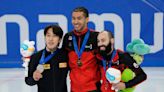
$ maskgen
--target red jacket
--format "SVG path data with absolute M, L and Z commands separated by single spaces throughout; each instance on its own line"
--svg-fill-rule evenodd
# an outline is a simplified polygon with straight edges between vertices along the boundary
M 147 77 L 145 73 L 141 68 L 140 66 L 136 67 L 135 68 L 134 63 L 136 63 L 134 59 L 127 53 L 125 53 L 120 50 L 116 50 L 116 53 L 113 59 L 112 60 L 111 68 L 112 67 L 119 69 L 122 73 L 124 69 L 129 68 L 135 73 L 136 77 L 128 82 L 125 82 L 125 84 L 126 88 L 135 86 L 145 80 L 146 80 Z M 107 80 L 105 76 L 106 72 L 103 67 L 101 63 L 100 68 L 101 66 L 101 78 L 102 82 L 101 89 L 102 92 L 116 92 L 113 90 L 111 90 L 111 85 Z M 98 59 L 102 61 L 103 57 L 98 54 L 96 56 Z M 106 69 L 108 69 L 108 66 L 106 66 Z M 107 84 L 108 86 L 106 89 Z M 107 62 L 109 62 L 108 60 Z
M 107 80 L 105 75 L 106 73 L 106 71 L 105 72 L 102 64 L 102 62 L 101 63 L 100 67 L 101 73 L 101 81 L 102 79 L 101 90 L 103 92 L 116 92 L 113 90 L 111 90 L 111 86 L 112 86 Z M 116 55 L 114 57 L 112 61 L 114 62 L 118 60 L 119 58 L 118 53 L 116 53 Z M 102 56 L 99 54 L 96 55 L 96 56 L 98 59 L 102 61 L 102 60 L 103 60 Z M 106 66 L 106 69 L 110 68 L 107 66 Z
M 88 30 L 88 28 L 83 31 L 79 33 L 74 31 L 67 33 L 64 38 L 63 43 L 63 48 L 65 48 L 68 52 L 69 62 L 70 72 L 71 88 L 71 92 L 85 92 L 95 90 L 97 90 L 96 82 L 97 84 L 100 80 L 100 73 L 99 66 L 97 61 L 96 56 L 94 53 L 95 49 L 97 49 L 97 32 L 94 32 L 89 30 L 90 32 L 89 38 L 86 45 L 81 57 L 82 66 L 79 67 L 77 64 L 78 57 L 74 49 L 72 37 L 73 33 L 75 35 L 78 45 L 78 47 L 79 49 L 83 41 L 85 35 Z

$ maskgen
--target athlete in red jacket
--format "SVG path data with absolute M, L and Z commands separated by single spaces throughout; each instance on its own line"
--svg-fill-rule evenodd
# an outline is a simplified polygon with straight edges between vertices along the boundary
M 70 72 L 71 88 L 71 92 L 99 92 L 100 82 L 100 74 L 99 67 L 96 57 L 95 52 L 94 54 L 96 47 L 97 49 L 97 37 L 98 33 L 90 29 L 88 29 L 87 24 L 89 19 L 88 10 L 83 7 L 77 7 L 79 8 L 75 8 L 72 13 L 72 23 L 74 27 L 74 29 L 73 31 L 66 34 L 63 41 L 63 48 L 65 48 L 68 52 L 69 62 Z
M 121 52 L 123 51 L 115 50 L 114 47 L 114 38 L 111 32 L 103 31 L 101 32 L 100 32 L 97 38 L 98 42 L 99 53 L 101 54 L 97 55 L 97 58 L 102 61 L 101 64 L 101 71 L 102 77 L 101 75 L 102 80 L 102 84 L 101 89 L 102 92 L 116 92 L 113 90 L 111 90 L 111 86 L 112 86 L 116 89 L 121 90 L 127 88 L 132 87 L 140 83 L 145 80 L 146 80 L 147 76 L 145 73 L 132 57 L 127 53 Z M 113 67 L 118 69 L 122 72 L 125 68 L 130 68 L 135 74 L 135 78 L 127 82 L 122 82 L 122 81 L 118 83 L 114 84 L 110 84 L 107 80 L 105 76 L 106 72 L 106 71 L 109 67 Z

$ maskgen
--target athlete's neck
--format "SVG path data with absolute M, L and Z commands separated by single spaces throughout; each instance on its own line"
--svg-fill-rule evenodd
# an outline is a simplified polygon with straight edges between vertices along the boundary
M 113 50 L 113 48 L 108 54 L 107 52 L 107 56 L 112 54 Z
M 46 47 L 46 49 L 49 53 L 50 51 L 52 55 L 54 51 L 56 51 L 57 48 L 50 49 Z
M 88 30 L 88 28 L 86 28 L 80 32 L 75 30 L 73 31 L 75 35 L 79 36 L 85 34 Z

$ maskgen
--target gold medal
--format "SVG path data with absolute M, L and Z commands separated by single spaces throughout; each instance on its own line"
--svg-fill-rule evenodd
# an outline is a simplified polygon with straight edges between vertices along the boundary
M 80 59 L 77 60 L 77 64 L 80 68 L 82 65 L 82 63 Z

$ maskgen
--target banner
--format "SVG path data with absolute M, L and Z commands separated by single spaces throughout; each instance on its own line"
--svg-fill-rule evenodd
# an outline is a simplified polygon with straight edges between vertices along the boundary
M 18 0 L 2 0 L 0 4 L 0 67 L 4 68 L 7 67 L 21 67 L 22 61 L 21 59 L 20 48 L 21 43 L 25 40 L 31 40 L 35 41 L 35 45 L 36 51 L 43 49 L 45 45 L 44 39 L 43 30 L 47 25 L 56 23 L 60 25 L 64 31 L 64 33 L 70 32 L 73 28 L 71 22 L 71 14 L 73 9 L 79 6 L 85 6 L 89 11 L 89 27 L 98 31 L 109 30 L 113 32 L 115 37 L 115 47 L 120 49 L 125 50 L 127 44 L 136 38 L 140 38 L 144 40 L 146 44 L 149 44 L 151 48 L 151 54 L 145 55 L 144 63 L 143 61 L 142 66 L 164 66 L 164 59 L 163 61 L 164 53 L 164 48 L 163 50 L 164 45 L 163 41 L 164 37 L 163 29 L 164 25 L 164 1 L 160 0 L 131 0 L 133 1 L 125 0 L 103 0 L 105 1 L 99 0 L 45 0 L 47 1 L 41 0 L 30 0 L 26 1 Z

